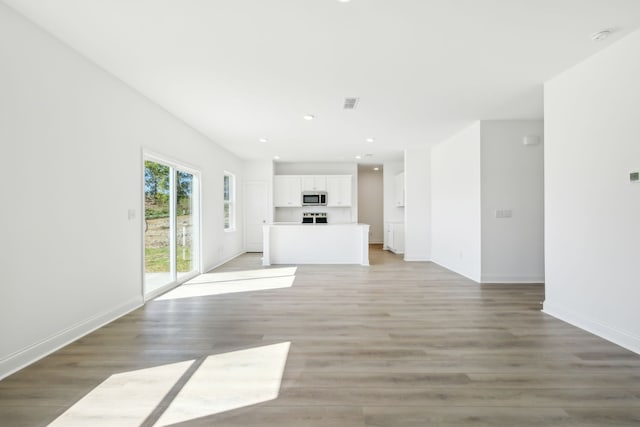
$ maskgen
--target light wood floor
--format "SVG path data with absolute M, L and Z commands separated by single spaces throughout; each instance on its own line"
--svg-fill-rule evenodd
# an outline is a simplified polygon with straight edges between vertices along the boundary
M 173 403 L 180 402 L 188 416 L 181 426 L 551 426 L 640 426 L 640 356 L 539 312 L 545 293 L 542 285 L 479 285 L 431 263 L 404 263 L 400 257 L 373 247 L 370 266 L 298 266 L 291 288 L 286 277 L 254 279 L 250 273 L 240 273 L 242 280 L 233 280 L 235 272 L 260 269 L 260 254 L 246 254 L 214 271 L 231 273 L 211 276 L 218 282 L 200 287 L 230 291 L 236 282 L 244 292 L 173 298 L 155 301 L 0 382 L 0 425 L 11 427 L 55 425 L 154 425 Z M 283 343 L 290 343 L 278 395 L 259 394 L 280 379 L 278 368 Z M 213 407 L 240 406 L 252 399 L 263 402 L 213 414 Z M 198 369 L 210 369 L 194 386 Z M 232 384 L 236 371 L 244 384 Z M 207 393 L 214 393 L 215 405 L 208 401 Z M 156 394 L 160 402 L 146 408 Z M 183 406 L 192 404 L 196 409 L 191 413 Z

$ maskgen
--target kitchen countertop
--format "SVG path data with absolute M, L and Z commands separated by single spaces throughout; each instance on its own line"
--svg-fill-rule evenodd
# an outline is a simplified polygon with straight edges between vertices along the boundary
M 311 224 L 309 223 L 305 224 L 298 222 L 280 222 L 278 223 L 268 224 L 264 224 L 264 226 L 293 226 L 295 225 L 308 227 L 311 226 L 324 226 L 322 227 L 331 226 L 362 226 L 370 224 L 358 223 L 338 223 L 316 224 Z

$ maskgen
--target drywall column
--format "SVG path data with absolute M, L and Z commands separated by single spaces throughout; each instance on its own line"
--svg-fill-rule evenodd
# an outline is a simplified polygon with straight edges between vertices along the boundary
M 481 280 L 481 193 L 480 156 L 481 147 L 480 134 L 480 122 L 476 123 L 432 148 L 431 166 L 432 176 L 431 186 L 432 204 L 432 260 L 445 267 L 478 282 Z
M 429 261 L 431 257 L 431 197 L 430 190 L 431 186 L 430 159 L 430 148 L 405 150 L 405 249 L 405 261 Z
M 545 84 L 545 229 L 546 297 L 543 311 L 640 353 L 640 198 L 640 183 L 630 183 L 630 172 L 640 170 L 640 122 L 637 115 L 640 110 L 640 32 L 637 31 Z

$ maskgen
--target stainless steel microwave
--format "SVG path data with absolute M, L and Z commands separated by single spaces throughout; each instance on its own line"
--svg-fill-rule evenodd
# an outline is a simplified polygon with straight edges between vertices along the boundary
M 302 206 L 327 206 L 327 192 L 302 192 Z

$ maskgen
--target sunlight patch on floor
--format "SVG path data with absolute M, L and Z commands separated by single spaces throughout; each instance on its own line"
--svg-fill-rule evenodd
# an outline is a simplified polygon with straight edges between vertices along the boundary
M 220 413 L 275 399 L 277 399 L 290 346 L 289 341 L 277 344 L 211 356 L 205 360 L 160 418 L 155 426 L 160 427 Z
M 282 267 L 280 268 L 274 268 L 250 270 L 234 271 L 207 273 L 197 276 L 186 283 L 190 284 L 205 283 L 223 282 L 241 280 L 288 276 L 294 276 L 298 267 Z
M 275 344 L 208 356 L 204 359 L 186 361 L 112 375 L 51 423 L 51 427 L 101 427 L 105 426 L 132 427 L 144 424 L 160 427 L 208 416 L 272 400 L 278 397 L 291 342 Z
M 112 375 L 80 400 L 48 426 L 52 427 L 121 426 L 139 426 L 161 402 L 167 393 L 195 361 L 191 360 L 177 363 Z
M 287 288 L 292 286 L 295 280 L 296 267 L 289 268 L 281 268 L 218 273 L 210 273 L 201 275 L 172 290 L 162 295 L 155 299 L 156 301 L 171 300 L 204 296 L 209 296 L 242 292 L 248 292 L 277 289 Z

